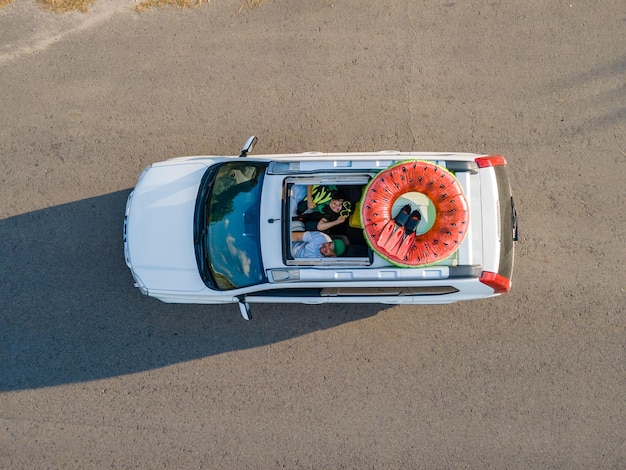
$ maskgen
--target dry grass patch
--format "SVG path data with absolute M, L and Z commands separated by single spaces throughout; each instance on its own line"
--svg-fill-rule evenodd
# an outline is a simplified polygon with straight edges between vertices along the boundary
M 37 2 L 45 8 L 50 10 L 56 13 L 64 13 L 72 11 L 79 11 L 85 14 L 88 10 L 88 5 L 92 3 L 95 0 L 37 0 Z
M 14 0 L 0 0 L 0 8 L 4 7 L 10 4 Z

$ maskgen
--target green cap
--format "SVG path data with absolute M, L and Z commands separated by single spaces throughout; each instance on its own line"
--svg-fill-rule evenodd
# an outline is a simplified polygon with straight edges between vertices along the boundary
M 334 246 L 334 251 L 337 256 L 342 256 L 345 251 L 345 244 L 343 240 L 339 239 L 336 239 L 332 241 Z

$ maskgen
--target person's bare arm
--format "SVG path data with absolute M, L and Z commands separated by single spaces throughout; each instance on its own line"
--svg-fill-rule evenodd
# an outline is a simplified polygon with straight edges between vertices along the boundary
M 306 193 L 307 205 L 308 209 L 313 209 L 317 206 L 313 200 L 312 191 L 312 185 L 307 185 L 306 188 Z
M 319 221 L 317 225 L 317 230 L 319 231 L 323 231 L 328 229 L 334 226 L 338 225 L 342 223 L 346 220 L 346 216 L 340 216 L 334 221 L 328 221 L 328 220 L 324 218 Z

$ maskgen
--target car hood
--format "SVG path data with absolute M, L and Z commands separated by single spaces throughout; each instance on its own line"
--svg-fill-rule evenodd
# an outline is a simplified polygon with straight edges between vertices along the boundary
M 128 262 L 138 282 L 142 284 L 149 290 L 186 291 L 198 291 L 206 288 L 199 274 L 195 257 L 193 237 L 193 224 L 195 203 L 199 185 L 207 165 L 198 162 L 153 165 L 143 173 L 128 200 L 126 237 Z

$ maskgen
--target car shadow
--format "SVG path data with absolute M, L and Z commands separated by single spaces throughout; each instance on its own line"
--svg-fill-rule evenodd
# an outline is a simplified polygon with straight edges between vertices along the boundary
M 379 305 L 252 305 L 252 322 L 242 320 L 237 305 L 172 305 L 142 296 L 133 285 L 133 280 L 123 258 L 122 226 L 125 203 L 130 189 L 32 212 L 0 220 L 0 366 L 0 391 L 22 390 L 99 379 L 142 371 L 203 357 L 270 344 L 374 315 L 384 307 Z

